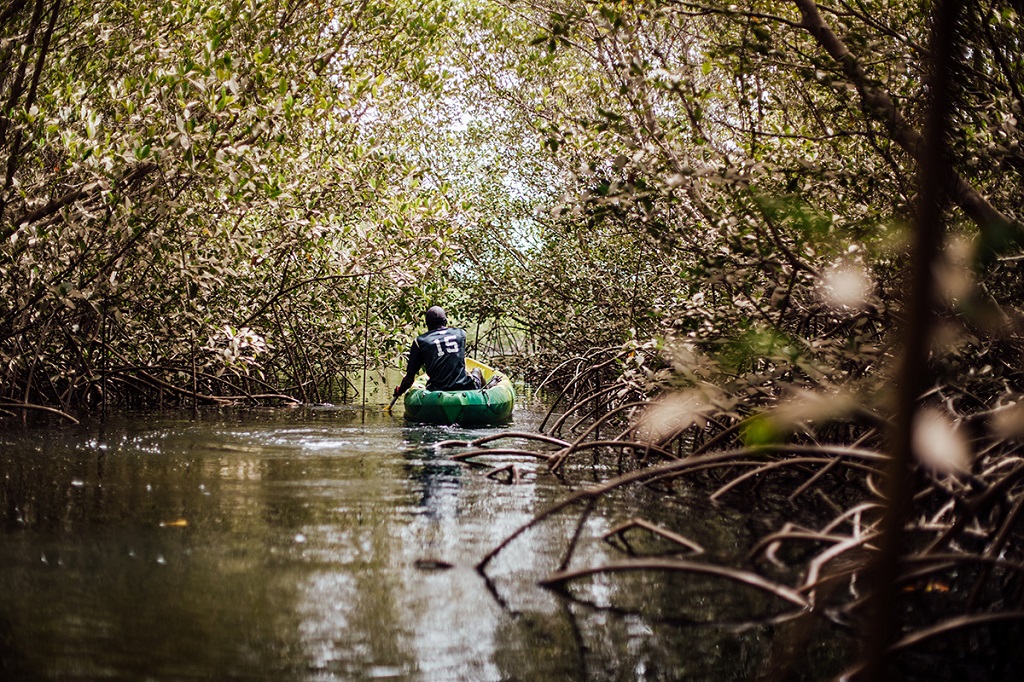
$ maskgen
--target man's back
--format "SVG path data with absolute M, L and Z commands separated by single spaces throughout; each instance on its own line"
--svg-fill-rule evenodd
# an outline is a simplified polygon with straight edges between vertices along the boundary
M 427 390 L 471 390 L 477 387 L 475 383 L 465 372 L 465 352 L 466 332 L 462 329 L 457 328 L 439 327 L 419 336 L 413 343 L 410 354 L 410 364 L 420 361 L 429 378 L 427 385 Z

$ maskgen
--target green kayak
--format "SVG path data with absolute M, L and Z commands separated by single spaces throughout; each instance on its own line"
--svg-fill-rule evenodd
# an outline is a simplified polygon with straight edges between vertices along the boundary
M 485 387 L 477 390 L 453 391 L 427 391 L 422 381 L 417 381 L 405 395 L 404 400 L 406 420 L 446 425 L 453 424 L 472 426 L 501 424 L 509 421 L 513 410 L 515 394 L 511 381 L 502 373 L 480 362 L 466 358 L 467 372 L 478 368 L 482 373 Z

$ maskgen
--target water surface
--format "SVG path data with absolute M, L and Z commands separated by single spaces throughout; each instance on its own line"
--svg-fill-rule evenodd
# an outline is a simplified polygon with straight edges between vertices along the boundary
M 453 462 L 432 444 L 447 439 L 471 440 L 495 430 L 412 426 L 383 411 L 333 407 L 213 411 L 192 420 L 185 414 L 123 415 L 76 426 L 54 424 L 0 432 L 0 522 L 0 678 L 58 680 L 514 680 L 753 679 L 776 657 L 787 660 L 774 627 L 707 627 L 738 599 L 742 612 L 777 608 L 769 599 L 678 578 L 653 576 L 594 579 L 578 586 L 571 597 L 537 587 L 537 580 L 557 568 L 579 516 L 561 516 L 516 540 L 482 576 L 472 566 L 519 525 L 569 492 L 571 483 L 553 478 L 531 460 L 515 460 L 523 479 L 515 486 L 483 477 L 484 469 Z M 577 563 L 621 559 L 608 544 L 594 539 L 629 514 L 665 505 L 640 493 L 599 506 L 586 522 Z M 735 512 L 687 511 L 695 517 L 693 532 L 710 547 L 742 543 L 748 532 Z M 832 655 L 827 640 L 801 641 L 802 658 Z M 533 430 L 540 415 L 519 409 L 514 429 Z

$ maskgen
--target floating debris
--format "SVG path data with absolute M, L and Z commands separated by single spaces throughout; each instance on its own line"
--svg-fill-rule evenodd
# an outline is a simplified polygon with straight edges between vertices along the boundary
M 442 560 L 434 559 L 418 559 L 413 566 L 421 570 L 448 570 L 454 568 L 454 564 Z

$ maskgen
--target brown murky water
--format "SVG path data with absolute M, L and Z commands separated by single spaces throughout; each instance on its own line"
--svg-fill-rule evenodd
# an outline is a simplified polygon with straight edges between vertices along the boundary
M 655 576 L 621 576 L 589 581 L 573 591 L 575 599 L 538 587 L 536 580 L 557 566 L 577 520 L 573 515 L 545 524 L 509 546 L 483 577 L 472 566 L 514 529 L 570 490 L 532 462 L 519 463 L 525 478 L 516 486 L 484 478 L 479 470 L 449 460 L 431 444 L 451 438 L 472 439 L 492 431 L 406 425 L 397 415 L 342 407 L 203 412 L 194 422 L 186 414 L 124 415 L 78 426 L 52 425 L 0 431 L 0 680 L 607 680 L 756 679 L 777 654 L 779 630 L 774 626 L 718 627 L 698 624 L 734 608 L 744 613 L 773 607 L 761 596 L 736 596 L 733 589 Z M 579 561 L 603 562 L 613 550 L 595 538 L 639 508 L 665 504 L 638 494 L 599 507 L 586 525 Z M 744 541 L 744 518 L 726 511 L 714 515 L 682 504 L 677 513 L 693 515 L 694 533 L 710 546 Z M 825 633 L 804 643 L 802 668 L 833 670 L 834 639 Z M 533 429 L 539 416 L 528 410 L 516 411 L 516 430 Z

